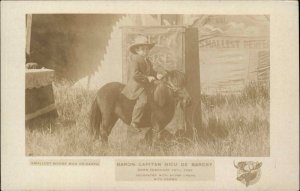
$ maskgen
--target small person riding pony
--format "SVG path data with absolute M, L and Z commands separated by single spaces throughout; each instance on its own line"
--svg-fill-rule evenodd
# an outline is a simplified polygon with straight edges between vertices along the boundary
M 156 73 L 153 69 L 152 64 L 148 58 L 149 50 L 154 47 L 154 43 L 148 43 L 147 38 L 141 35 L 138 35 L 129 49 L 132 54 L 131 61 L 129 65 L 128 82 L 126 85 L 116 82 L 109 83 L 102 87 L 98 92 L 92 107 L 91 124 L 92 131 L 96 139 L 100 135 L 103 142 L 107 142 L 111 130 L 118 118 L 122 119 L 129 126 L 129 130 L 136 132 L 140 132 L 140 128 L 151 126 L 154 134 L 153 138 L 155 139 L 159 137 L 159 133 L 171 120 L 174 114 L 176 103 L 181 102 L 182 106 L 186 107 L 191 100 L 190 96 L 184 87 L 185 85 L 185 77 L 183 73 L 178 71 L 173 71 L 167 72 L 164 76 Z M 158 81 L 158 84 L 154 85 L 153 81 Z

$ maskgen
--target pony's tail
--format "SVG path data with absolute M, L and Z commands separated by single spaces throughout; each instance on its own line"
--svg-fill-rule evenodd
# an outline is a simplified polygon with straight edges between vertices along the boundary
M 95 99 L 91 107 L 90 128 L 90 133 L 91 135 L 96 136 L 98 134 L 99 134 L 100 129 L 100 125 L 102 118 L 100 110 L 97 103 L 97 99 Z

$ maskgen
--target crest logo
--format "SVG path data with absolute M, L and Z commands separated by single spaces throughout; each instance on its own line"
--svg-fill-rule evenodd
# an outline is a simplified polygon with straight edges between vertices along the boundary
M 246 185 L 246 187 L 255 183 L 259 180 L 261 175 L 261 171 L 260 167 L 262 166 L 262 162 L 246 161 L 241 161 L 236 164 L 234 161 L 234 165 L 237 169 L 237 180 L 241 182 Z

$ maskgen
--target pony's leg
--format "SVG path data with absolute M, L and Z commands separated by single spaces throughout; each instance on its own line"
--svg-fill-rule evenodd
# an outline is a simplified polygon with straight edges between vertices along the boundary
M 93 135 L 93 141 L 95 141 L 99 139 L 100 131 L 100 126 L 99 128 L 95 128 L 95 131 Z
M 149 129 L 145 134 L 145 143 L 149 145 L 151 145 L 152 141 L 152 138 L 153 134 L 152 129 Z
M 109 136 L 112 130 L 112 129 L 116 123 L 118 119 L 119 118 L 115 115 L 112 115 L 111 117 L 110 115 L 109 124 L 107 127 L 107 135 Z
M 107 114 L 103 115 L 103 117 L 102 122 L 100 128 L 100 132 L 101 140 L 103 144 L 107 145 L 108 141 L 108 137 L 111 132 L 111 131 L 117 120 L 118 119 L 116 115 L 112 114 Z
M 153 121 L 152 124 L 153 125 L 152 130 L 152 146 L 155 146 L 158 141 L 159 141 L 160 137 L 160 132 L 161 130 L 160 125 L 157 121 Z
M 91 108 L 90 125 L 90 133 L 93 138 L 93 142 L 94 141 L 98 139 L 99 139 L 100 127 L 102 119 L 102 117 L 101 112 L 99 108 L 100 108 L 98 103 L 97 100 L 94 100 L 94 101 Z

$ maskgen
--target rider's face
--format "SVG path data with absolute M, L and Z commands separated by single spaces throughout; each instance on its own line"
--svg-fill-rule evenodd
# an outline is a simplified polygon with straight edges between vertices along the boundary
M 144 57 L 148 56 L 149 52 L 149 50 L 150 50 L 148 46 L 140 46 L 138 47 L 137 47 L 135 52 L 139 55 L 140 55 Z

